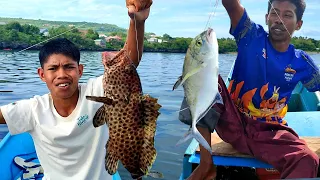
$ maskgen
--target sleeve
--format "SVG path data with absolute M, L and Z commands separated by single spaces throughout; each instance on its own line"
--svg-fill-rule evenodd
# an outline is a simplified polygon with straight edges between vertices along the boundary
M 307 63 L 307 70 L 305 76 L 302 81 L 302 83 L 307 90 L 311 92 L 319 91 L 320 89 L 320 76 L 319 67 L 315 64 L 313 60 L 308 54 L 304 53 L 301 54 L 303 58 Z
M 230 27 L 230 31 L 229 32 L 235 39 L 238 47 L 244 45 L 248 44 L 255 38 L 259 36 L 263 31 L 263 33 L 265 32 L 262 26 L 256 24 L 252 21 L 251 20 L 247 13 L 246 8 L 239 22 L 235 28 Z
M 100 76 L 95 78 L 90 78 L 87 83 L 88 89 L 87 93 L 85 94 L 92 96 L 104 96 L 103 81 L 103 75 Z
M 34 119 L 32 107 L 35 107 L 38 101 L 34 98 L 31 99 L 25 100 L 21 100 L 7 105 L 1 106 L 1 111 L 8 127 L 10 134 L 12 134 L 13 135 L 32 131 L 35 127 L 35 121 Z

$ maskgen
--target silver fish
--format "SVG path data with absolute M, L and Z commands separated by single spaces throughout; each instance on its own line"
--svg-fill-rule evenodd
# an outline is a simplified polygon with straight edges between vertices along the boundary
M 219 69 L 218 58 L 219 55 L 218 50 L 218 42 L 216 37 L 216 33 L 210 27 L 208 29 L 195 37 L 191 42 L 187 51 L 184 61 L 182 74 L 174 85 L 173 90 L 174 90 L 180 85 L 182 85 L 184 89 L 184 94 L 186 98 L 187 103 L 190 109 L 192 120 L 192 125 L 188 132 L 184 136 L 176 145 L 183 143 L 189 139 L 194 138 L 204 147 L 211 153 L 212 151 L 211 147 L 208 143 L 199 132 L 196 127 L 196 125 L 207 113 L 210 109 L 215 103 L 219 103 L 223 104 L 222 99 L 218 91 L 218 73 Z

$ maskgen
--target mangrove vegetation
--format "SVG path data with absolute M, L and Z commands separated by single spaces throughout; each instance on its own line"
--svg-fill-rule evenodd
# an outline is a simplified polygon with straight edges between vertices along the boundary
M 111 29 L 115 29 L 115 31 L 103 33 L 97 30 L 98 26 L 93 26 L 96 28 L 79 29 L 69 25 L 51 26 L 47 28 L 39 28 L 38 26 L 30 24 L 21 24 L 17 21 L 10 21 L 12 22 L 7 22 L 0 26 L 0 50 L 5 49 L 11 49 L 13 50 L 26 48 L 36 50 L 43 44 L 39 43 L 55 37 L 64 37 L 75 43 L 81 50 L 95 51 L 110 50 L 118 50 L 123 46 L 126 39 L 126 33 L 123 29 L 117 30 L 113 25 Z M 146 33 L 144 40 L 144 51 L 149 52 L 172 52 L 185 53 L 192 39 L 193 38 L 177 37 L 171 37 L 170 35 L 166 34 L 159 36 L 153 33 Z M 311 52 L 319 52 L 320 45 L 320 41 L 311 38 L 303 37 L 293 37 L 292 42 L 296 48 Z M 220 53 L 231 53 L 237 51 L 236 43 L 233 38 L 220 38 L 218 40 Z

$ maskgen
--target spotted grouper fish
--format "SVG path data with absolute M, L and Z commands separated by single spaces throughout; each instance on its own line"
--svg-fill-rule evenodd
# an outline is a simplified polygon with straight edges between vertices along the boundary
M 118 162 L 121 161 L 123 165 L 130 173 L 133 180 L 147 175 L 155 177 L 158 177 L 157 172 L 149 171 L 155 160 L 157 154 L 154 145 L 154 139 L 156 128 L 156 123 L 161 105 L 157 103 L 157 99 L 143 94 L 140 79 L 135 67 L 127 55 L 126 48 L 124 48 L 116 55 L 109 52 L 102 52 L 102 60 L 105 68 L 103 80 L 104 97 L 87 96 L 86 99 L 104 103 L 96 113 L 93 120 L 93 126 L 98 127 L 107 123 L 109 130 L 109 139 L 106 145 L 105 167 L 109 174 L 114 175 L 118 168 Z

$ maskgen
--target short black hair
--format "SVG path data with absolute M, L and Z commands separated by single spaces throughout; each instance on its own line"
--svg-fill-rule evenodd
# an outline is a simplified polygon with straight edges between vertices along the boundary
M 74 43 L 65 38 L 57 38 L 52 40 L 51 40 L 46 43 L 40 48 L 39 57 L 39 58 L 41 66 L 42 68 L 44 64 L 48 59 L 48 57 L 54 54 L 62 54 L 66 56 L 71 58 L 79 64 L 80 60 L 80 51 Z
M 271 4 L 275 1 L 288 1 L 296 6 L 296 11 L 295 11 L 297 18 L 298 21 L 302 20 L 303 15 L 306 8 L 306 4 L 304 0 L 269 0 L 268 5 L 268 13 L 269 13 L 271 8 Z

